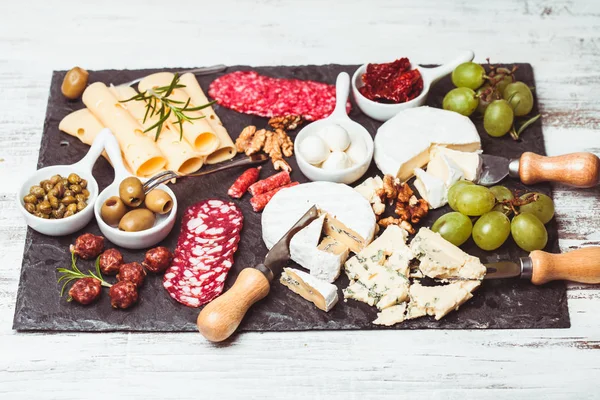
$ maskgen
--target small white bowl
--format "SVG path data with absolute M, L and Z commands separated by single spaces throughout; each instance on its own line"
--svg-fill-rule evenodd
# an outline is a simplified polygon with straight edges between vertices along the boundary
M 419 96 L 407 102 L 395 104 L 391 104 L 381 103 L 368 99 L 362 95 L 358 89 L 363 86 L 362 77 L 366 71 L 368 63 L 358 68 L 353 75 L 351 83 L 353 95 L 358 106 L 364 114 L 378 121 L 386 121 L 394 116 L 399 112 L 405 109 L 417 107 L 424 105 L 431 87 L 434 84 L 443 77 L 449 74 L 459 65 L 465 62 L 473 61 L 474 53 L 469 50 L 463 52 L 458 56 L 449 62 L 438 67 L 432 68 L 410 65 L 420 71 L 423 81 L 423 89 Z
M 177 212 L 177 200 L 173 191 L 165 185 L 159 185 L 156 189 L 162 189 L 170 195 L 173 201 L 172 209 L 168 213 L 161 215 L 157 214 L 155 223 L 153 227 L 149 229 L 137 232 L 126 232 L 105 223 L 102 218 L 100 212 L 103 204 L 110 196 L 118 196 L 119 186 L 120 182 L 127 177 L 131 176 L 124 166 L 119 146 L 116 140 L 113 136 L 111 140 L 107 140 L 105 146 L 107 152 L 115 171 L 115 177 L 113 183 L 106 188 L 99 194 L 94 207 L 94 213 L 99 227 L 103 235 L 111 242 L 121 247 L 129 249 L 140 249 L 152 247 L 164 239 L 170 232 L 174 225 Z
M 41 168 L 31 175 L 22 185 L 17 195 L 17 207 L 23 215 L 28 226 L 40 233 L 51 236 L 64 236 L 75 232 L 85 227 L 91 220 L 94 215 L 94 205 L 99 191 L 97 183 L 91 172 L 94 164 L 103 151 L 105 141 L 110 137 L 114 138 L 109 130 L 106 129 L 98 134 L 87 153 L 79 162 L 71 165 L 58 165 Z M 66 177 L 71 173 L 75 173 L 88 182 L 87 187 L 90 193 L 87 203 L 88 205 L 81 211 L 69 217 L 61 219 L 44 219 L 31 214 L 24 208 L 23 197 L 28 194 L 31 186 L 38 185 L 42 180 L 46 180 L 56 174 Z
M 308 125 L 299 132 L 295 139 L 296 159 L 301 172 L 308 178 L 313 181 L 327 181 L 339 183 L 350 184 L 361 178 L 369 168 L 374 152 L 373 138 L 363 126 L 352 120 L 347 116 L 346 106 L 349 93 L 349 75 L 344 72 L 338 75 L 336 82 L 336 106 L 332 114 L 328 118 L 313 122 Z M 337 124 L 344 128 L 348 133 L 352 141 L 360 140 L 364 141 L 366 152 L 365 158 L 362 162 L 352 165 L 351 167 L 339 170 L 326 170 L 313 165 L 308 162 L 301 153 L 300 149 L 300 145 L 304 139 L 312 135 L 316 135 L 319 130 L 325 126 L 332 124 Z

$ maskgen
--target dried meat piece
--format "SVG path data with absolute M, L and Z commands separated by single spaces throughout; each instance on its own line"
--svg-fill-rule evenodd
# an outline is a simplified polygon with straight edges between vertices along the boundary
M 251 185 L 257 181 L 259 176 L 261 167 L 256 167 L 250 168 L 245 171 L 240 175 L 228 190 L 228 195 L 232 197 L 237 199 L 241 198 Z
M 251 185 L 248 189 L 249 193 L 255 196 L 265 193 L 282 186 L 289 184 L 291 180 L 289 173 L 287 171 L 283 171 L 269 177 L 259 181 Z
M 291 182 L 291 183 L 277 188 L 265 193 L 256 196 L 250 199 L 250 202 L 255 212 L 259 212 L 263 210 L 271 199 L 277 193 L 281 190 L 286 188 L 295 186 L 299 184 L 299 182 Z

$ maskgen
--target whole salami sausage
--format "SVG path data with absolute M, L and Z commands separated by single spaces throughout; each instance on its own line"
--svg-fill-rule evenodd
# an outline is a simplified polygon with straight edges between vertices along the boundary
M 284 171 L 281 172 L 259 181 L 251 185 L 247 190 L 254 196 L 256 196 L 265 193 L 282 186 L 289 184 L 291 181 L 289 173 L 290 172 Z
M 228 196 L 235 198 L 241 198 L 251 185 L 255 183 L 258 179 L 261 167 L 256 167 L 254 168 L 250 168 L 240 175 L 228 190 Z
M 265 193 L 256 196 L 250 199 L 250 202 L 255 212 L 261 212 L 275 194 L 281 190 L 286 188 L 295 186 L 299 184 L 299 182 L 291 182 L 291 183 L 277 188 Z

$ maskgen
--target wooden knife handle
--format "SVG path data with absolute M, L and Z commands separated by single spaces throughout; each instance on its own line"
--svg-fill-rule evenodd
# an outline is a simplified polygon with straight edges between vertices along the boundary
M 530 253 L 530 257 L 532 261 L 532 283 L 539 285 L 556 280 L 566 280 L 583 283 L 595 284 L 600 283 L 600 247 L 587 247 L 566 253 L 558 254 L 553 254 L 537 250 Z
M 552 157 L 542 156 L 529 152 L 524 152 L 520 158 L 519 165 L 519 176 L 522 182 L 526 184 L 532 184 L 544 181 L 557 182 L 563 183 L 574 187 L 587 188 L 595 186 L 600 182 L 600 159 L 594 154 L 585 152 L 581 152 Z
M 260 270 L 253 268 L 246 268 L 241 271 L 234 284 L 229 290 L 208 304 L 199 314 L 197 320 L 197 325 L 200 332 L 205 338 L 213 342 L 220 342 L 226 339 L 232 335 L 238 327 L 246 313 L 253 304 L 262 299 L 270 292 L 270 282 Z

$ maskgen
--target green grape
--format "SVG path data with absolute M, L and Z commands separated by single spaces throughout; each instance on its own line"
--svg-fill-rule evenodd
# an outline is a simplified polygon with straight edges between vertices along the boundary
M 539 250 L 543 249 L 547 243 L 548 237 L 546 229 L 544 225 L 534 214 L 528 213 L 521 213 L 513 218 L 511 225 L 511 230 L 512 236 L 517 245 L 524 250 L 528 251 Z
M 495 72 L 491 78 L 492 83 L 496 88 L 499 93 L 503 93 L 504 90 L 508 84 L 514 82 L 514 76 L 510 70 L 506 68 L 495 68 Z
M 458 211 L 457 205 L 456 202 L 457 196 L 460 190 L 463 186 L 464 185 L 473 185 L 473 182 L 472 182 L 465 180 L 460 180 L 454 184 L 449 188 L 448 193 L 448 202 L 450 206 L 453 210 Z
M 508 101 L 510 98 L 510 104 L 514 111 L 514 116 L 523 116 L 528 114 L 533 109 L 533 95 L 529 87 L 524 83 L 519 81 L 508 84 L 503 91 L 503 98 Z
M 460 213 L 470 216 L 480 216 L 490 211 L 494 206 L 496 202 L 495 198 L 491 191 L 486 187 L 475 185 L 470 185 L 462 188 L 456 196 L 456 205 Z
M 506 100 L 494 100 L 487 108 L 484 115 L 484 128 L 489 135 L 495 137 L 500 137 L 506 134 L 511 128 L 513 123 L 514 117 L 513 109 Z
M 466 116 L 470 116 L 478 106 L 479 100 L 472 89 L 464 87 L 459 87 L 448 92 L 443 99 L 443 109 L 453 111 Z
M 497 201 L 500 202 L 506 200 L 510 200 L 514 199 L 514 196 L 511 190 L 510 190 L 504 186 L 494 186 L 489 188 L 490 190 L 494 195 Z
M 495 211 L 491 211 L 481 216 L 476 222 L 473 227 L 472 234 L 474 240 L 477 246 L 482 249 L 488 251 L 494 250 L 500 247 L 506 240 L 509 236 L 511 231 L 511 223 L 507 216 L 501 212 Z
M 508 216 L 509 215 L 512 213 L 512 209 L 509 207 L 501 203 L 497 203 L 492 209 L 492 211 L 495 211 L 503 213 L 503 214 Z
M 534 215 L 544 224 L 548 223 L 552 219 L 554 215 L 555 210 L 553 200 L 549 196 L 539 193 L 535 193 L 538 195 L 538 199 L 531 203 L 524 205 L 520 207 L 520 212 L 525 212 L 530 213 Z M 526 194 L 520 197 L 524 199 L 532 194 Z
M 502 99 L 501 92 L 500 92 L 489 84 L 485 84 L 476 91 L 476 94 L 479 99 L 477 110 L 481 115 L 484 115 L 485 111 L 489 105 L 492 101 Z
M 446 240 L 457 246 L 461 245 L 470 237 L 473 225 L 470 218 L 458 212 L 451 212 L 441 216 L 441 217 L 436 220 L 431 229 L 435 232 L 437 232 Z
M 465 87 L 474 90 L 482 86 L 484 82 L 485 70 L 482 65 L 472 62 L 466 62 L 461 64 L 454 69 L 451 76 L 453 84 L 457 87 Z

